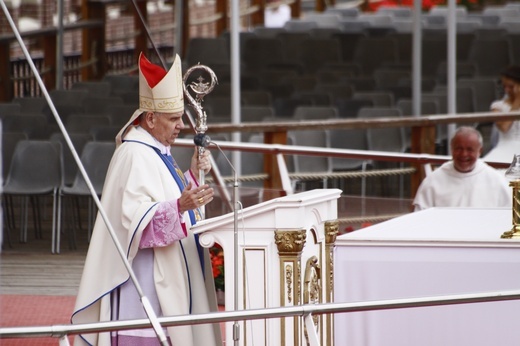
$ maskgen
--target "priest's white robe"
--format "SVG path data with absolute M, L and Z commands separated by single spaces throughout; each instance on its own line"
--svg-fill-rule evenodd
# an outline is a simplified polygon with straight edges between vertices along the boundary
M 102 204 L 118 239 L 132 266 L 137 254 L 143 252 L 138 248 L 143 231 L 154 215 L 159 202 L 175 200 L 180 197 L 181 191 L 164 162 L 151 146 L 155 146 L 154 140 L 148 135 L 131 128 L 124 138 L 125 142 L 116 149 L 108 170 L 102 195 Z M 206 289 L 200 261 L 194 237 L 190 230 L 190 218 L 187 211 L 183 216 L 188 233 L 187 237 L 170 245 L 146 250 L 153 251 L 151 258 L 154 267 L 142 274 L 138 270 L 138 281 L 153 291 L 147 298 L 156 297 L 156 302 L 152 301 L 152 305 L 158 304 L 162 316 L 184 315 L 210 312 L 210 300 L 208 294 L 215 294 Z M 98 215 L 92 235 L 73 315 L 71 321 L 76 324 L 111 320 L 111 294 L 129 280 L 129 275 L 118 253 L 102 218 Z M 215 335 L 214 325 L 195 325 L 193 326 L 167 327 L 167 334 L 173 345 L 193 346 L 222 344 Z M 97 334 L 86 334 L 76 337 L 75 345 L 110 345 L 110 332 Z M 139 305 L 139 301 L 128 302 L 124 301 L 120 304 Z M 147 275 L 153 270 L 153 283 L 148 282 L 152 275 Z M 206 268 L 211 268 L 210 263 L 206 263 Z M 209 275 L 208 280 L 214 279 Z
M 454 167 L 453 161 L 446 162 L 425 178 L 421 184 L 417 192 L 413 203 L 416 211 L 433 207 L 472 207 L 487 208 L 510 207 L 512 203 L 511 190 L 508 186 L 508 182 L 503 173 L 496 170 L 479 159 L 476 163 L 475 167 L 471 172 L 465 173 L 458 172 Z

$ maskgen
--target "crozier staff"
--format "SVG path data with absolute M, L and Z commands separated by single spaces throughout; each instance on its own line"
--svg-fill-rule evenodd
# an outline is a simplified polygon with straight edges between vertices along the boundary
M 208 150 L 200 157 L 195 147 L 189 171 L 182 172 L 170 154 L 170 149 L 184 126 L 182 118 L 184 111 L 182 76 L 180 59 L 177 55 L 169 72 L 148 61 L 142 53 L 139 58 L 139 107 L 116 137 L 117 147 L 108 170 L 101 200 L 102 205 L 110 219 L 119 242 L 125 250 L 129 261 L 144 292 L 158 317 L 208 312 L 217 308 L 210 303 L 214 294 L 212 274 L 204 276 L 203 271 L 212 269 L 210 263 L 205 263 L 203 253 L 190 229 L 200 218 L 199 208 L 212 201 L 214 192 L 208 185 L 199 185 L 197 179 L 199 169 L 208 174 L 211 168 Z M 71 319 L 72 323 L 87 323 L 103 321 L 147 318 L 138 294 L 119 256 L 102 219 L 98 217 L 95 224 L 87 256 L 73 315 Z M 152 328 L 93 334 L 84 334 L 76 337 L 75 345 L 160 345 Z M 171 345 L 220 345 L 219 327 L 210 325 L 195 325 L 165 328 L 165 333 Z

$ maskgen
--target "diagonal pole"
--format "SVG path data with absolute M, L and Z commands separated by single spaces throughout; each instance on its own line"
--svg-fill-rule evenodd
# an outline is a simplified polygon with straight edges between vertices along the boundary
M 16 37 L 34 75 L 51 110 L 53 115 L 56 120 L 60 130 L 63 134 L 67 144 L 71 151 L 73 156 L 94 200 L 105 223 L 116 248 L 137 291 L 144 309 L 150 321 L 159 340 L 163 346 L 167 346 L 168 344 L 165 334 L 149 301 L 145 295 L 126 256 L 124 251 L 115 234 L 115 232 L 88 176 L 77 152 L 74 147 L 66 129 L 42 80 L 34 63 L 6 6 L 4 0 L 0 0 L 0 5 Z

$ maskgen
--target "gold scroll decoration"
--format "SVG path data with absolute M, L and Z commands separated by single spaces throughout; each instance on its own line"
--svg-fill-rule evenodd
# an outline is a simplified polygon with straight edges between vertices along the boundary
M 317 256 L 311 256 L 307 261 L 305 270 L 304 283 L 304 287 L 303 304 L 317 304 L 321 302 L 321 270 Z M 318 328 L 319 322 L 319 315 L 313 315 L 313 321 L 316 328 Z M 309 342 L 308 333 L 305 327 L 305 337 L 308 346 Z
M 331 220 L 325 222 L 324 233 L 325 231 L 325 256 L 324 260 L 326 261 L 325 266 L 325 271 L 323 275 L 325 288 L 323 287 L 325 294 L 324 299 L 326 303 L 330 303 L 334 301 L 334 293 L 333 295 L 334 287 L 334 251 L 335 243 L 339 230 L 339 220 Z M 330 346 L 333 346 L 334 342 L 334 332 L 333 328 L 334 324 L 334 315 L 332 314 L 325 315 L 326 323 L 325 331 L 326 337 L 325 343 Z

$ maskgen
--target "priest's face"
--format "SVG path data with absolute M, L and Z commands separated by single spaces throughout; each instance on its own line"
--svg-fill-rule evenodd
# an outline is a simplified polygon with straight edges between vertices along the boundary
M 453 160 L 455 169 L 460 172 L 465 173 L 472 171 L 474 168 L 477 160 L 480 156 L 482 151 L 482 146 L 477 135 L 473 133 L 468 134 L 466 133 L 458 133 L 453 139 L 451 143 L 451 147 L 452 155 Z
M 152 125 L 150 128 L 152 136 L 165 146 L 169 146 L 173 145 L 180 132 L 184 128 L 184 124 L 182 118 L 183 112 L 175 113 L 162 113 L 155 112 L 153 115 Z

